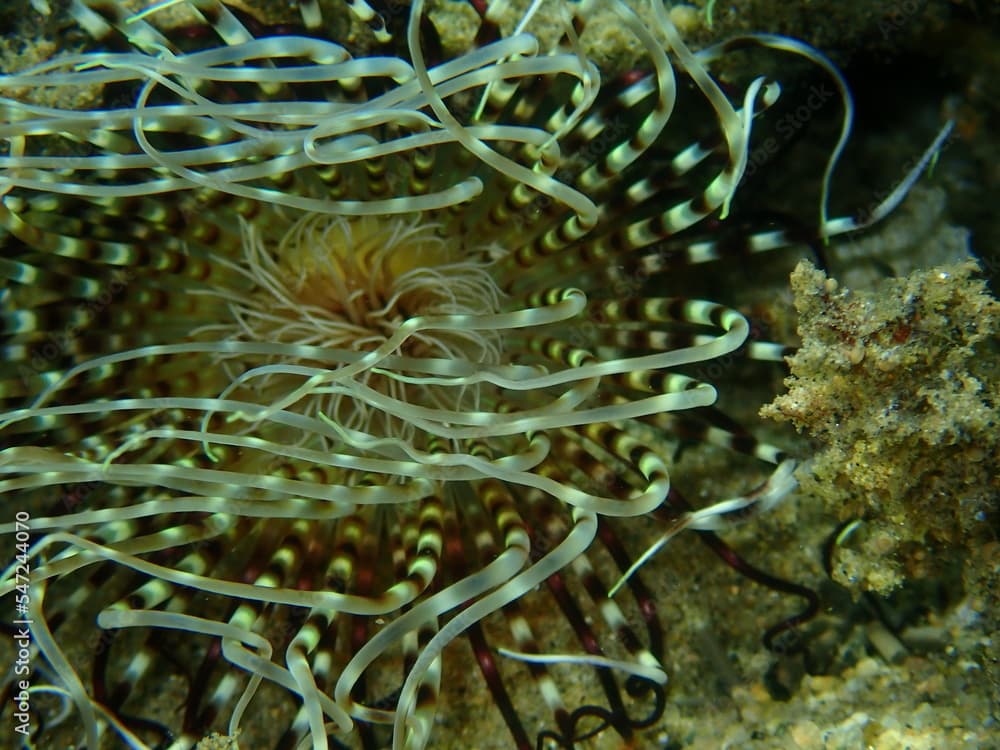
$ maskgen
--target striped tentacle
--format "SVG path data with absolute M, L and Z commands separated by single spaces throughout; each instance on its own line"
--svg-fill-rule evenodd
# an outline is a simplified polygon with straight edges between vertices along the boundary
M 609 596 L 609 590 L 592 561 L 590 555 L 581 555 L 572 563 L 572 571 L 583 585 L 593 607 L 598 611 L 611 634 L 607 641 L 623 649 L 629 656 L 625 663 L 642 665 L 654 671 L 663 669 L 660 659 L 643 642 L 617 602 Z M 576 617 L 571 619 L 575 624 L 581 644 L 590 653 L 597 656 L 605 656 L 604 650 L 599 647 L 594 626 L 590 625 L 586 618 Z M 627 716 L 620 694 L 612 681 L 601 679 L 612 711 L 619 711 Z
M 287 639 L 284 661 L 290 673 L 301 687 L 302 704 L 277 743 L 277 748 L 295 748 L 303 737 L 324 735 L 317 730 L 323 720 L 323 711 L 316 698 L 317 693 L 326 693 L 333 679 L 341 621 L 338 610 L 328 607 L 311 607 L 300 625 Z M 299 586 L 308 589 L 330 589 L 343 593 L 350 578 L 349 560 L 345 571 L 342 546 L 338 548 L 333 540 L 339 525 L 325 524 L 321 529 L 312 528 L 304 537 L 304 562 L 301 568 Z M 284 471 L 289 476 L 296 470 L 286 464 Z M 330 549 L 340 549 L 337 555 L 330 556 Z M 294 628 L 294 622 L 290 620 L 288 626 Z
M 24 216 L 5 205 L 0 205 L 0 226 L 35 252 L 48 253 L 63 258 L 98 264 L 122 267 L 139 267 L 171 273 L 180 272 L 189 261 L 179 244 L 167 241 L 165 246 L 151 250 L 141 245 L 118 241 L 103 240 L 59 234 L 29 223 Z
M 608 239 L 597 233 L 586 241 L 604 244 L 604 254 L 626 251 L 641 247 L 693 225 L 721 206 L 731 195 L 741 174 L 746 157 L 746 141 L 743 122 L 712 80 L 684 45 L 668 20 L 660 18 L 660 26 L 679 62 L 692 77 L 715 110 L 727 141 L 728 159 L 725 167 L 696 198 L 684 201 L 654 217 L 639 220 L 626 227 L 611 232 Z M 619 9 L 619 14 L 648 48 L 654 51 L 652 59 L 657 69 L 657 98 L 653 109 L 628 141 L 613 148 L 608 155 L 581 176 L 582 183 L 596 188 L 615 182 L 621 173 L 650 147 L 663 128 L 672 113 L 676 90 L 672 68 L 664 53 L 639 21 L 623 9 Z M 585 236 L 578 225 L 570 221 L 539 236 L 531 245 L 520 250 L 516 261 L 523 266 L 530 266 L 542 259 L 560 252 Z M 635 93 L 644 93 L 641 82 L 636 84 Z
M 649 150 L 661 134 L 673 112 L 676 99 L 676 82 L 673 67 L 665 51 L 634 12 L 624 6 L 614 6 L 616 12 L 644 47 L 655 70 L 654 78 L 644 77 L 618 94 L 615 100 L 616 117 L 621 117 L 632 111 L 652 95 L 652 107 L 644 114 L 636 127 L 628 129 L 629 138 L 611 136 L 616 143 L 605 155 L 581 172 L 576 181 L 578 187 L 598 199 L 605 191 L 619 181 L 619 176 Z M 608 124 L 599 122 L 590 124 L 595 137 L 608 130 Z
M 118 3 L 97 2 L 97 0 L 72 0 L 69 10 L 70 14 L 91 37 L 99 42 L 113 46 L 120 46 L 123 40 L 127 40 L 130 44 L 155 50 L 164 50 L 174 54 L 178 52 L 172 41 L 144 18 L 137 16 Z
M 678 416 L 676 427 L 678 434 L 689 440 L 711 444 L 752 457 L 769 464 L 777 465 L 789 458 L 784 450 L 774 445 L 758 439 L 747 430 L 712 407 L 701 411 L 695 411 L 690 418 Z M 654 418 L 649 421 L 656 424 L 658 419 Z M 695 418 L 701 416 L 701 421 Z
M 545 706 L 558 725 L 563 726 L 568 716 L 566 704 L 555 678 L 546 665 L 541 663 L 528 663 L 527 667 L 533 683 Z M 541 645 L 521 607 L 516 603 L 512 603 L 503 610 L 516 651 L 523 654 L 538 655 L 545 653 Z
M 518 88 L 522 78 L 510 84 L 504 81 L 491 83 L 488 100 L 491 106 L 480 118 L 495 120 L 502 115 L 516 121 L 540 123 L 545 132 L 552 134 L 553 142 L 562 145 L 557 136 L 571 113 L 572 103 L 567 103 L 565 110 L 551 111 L 554 100 L 550 93 L 557 83 L 547 76 L 524 90 Z M 501 237 L 528 231 L 537 214 L 529 208 L 542 197 L 539 192 L 516 180 L 500 179 L 496 187 L 497 194 L 486 217 L 492 232 Z M 525 145 L 519 152 L 519 161 L 530 164 L 551 177 L 563 163 L 564 158 Z M 583 91 L 584 83 L 576 82 L 575 91 Z
M 226 267 L 211 264 L 209 257 L 152 242 L 121 243 L 79 238 L 70 223 L 69 234 L 57 234 L 34 224 L 2 207 L 0 219 L 18 240 L 32 243 L 33 252 L 6 266 L 12 281 L 8 298 L 32 313 L 0 313 L 7 356 L 0 372 L 0 393 L 10 406 L 23 391 L 38 392 L 49 387 L 56 387 L 71 365 L 103 351 L 147 346 L 189 334 L 192 321 L 217 319 L 221 306 L 207 298 L 171 292 L 233 278 Z M 90 369 L 83 378 L 74 381 L 74 397 L 86 399 L 88 394 L 98 395 L 109 388 L 136 393 L 164 391 L 160 384 L 190 380 L 191 388 L 211 387 L 212 375 L 191 360 L 174 360 L 157 371 L 158 380 L 148 380 L 150 372 L 112 366 Z M 169 227 L 149 226 L 141 217 L 128 225 L 138 234 L 169 232 Z M 69 425 L 68 418 L 51 418 L 50 426 Z M 11 426 L 13 432 L 26 430 L 28 423 Z M 90 420 L 103 420 L 106 415 L 92 414 Z M 104 425 L 109 429 L 119 419 L 113 418 Z
M 611 166 L 616 160 L 610 158 L 615 151 L 631 152 L 637 146 L 631 142 L 622 144 L 606 157 L 591 165 L 583 172 L 594 184 L 602 216 L 615 217 L 615 223 L 603 224 L 585 240 L 562 247 L 553 245 L 547 249 L 534 245 L 522 247 L 508 264 L 534 269 L 550 278 L 587 286 L 611 283 L 615 287 L 634 289 L 651 276 L 674 271 L 683 266 L 711 261 L 722 257 L 720 246 L 734 247 L 734 243 L 742 243 L 751 252 L 763 252 L 801 243 L 801 239 L 786 230 L 770 230 L 753 234 L 739 234 L 723 241 L 710 238 L 700 241 L 687 238 L 691 225 L 675 228 L 682 235 L 664 234 L 647 246 L 636 245 L 628 239 L 627 225 L 621 226 L 621 218 L 649 212 L 647 208 L 678 200 L 693 190 L 685 181 L 713 155 L 725 153 L 725 139 L 717 135 L 665 156 L 655 154 L 657 166 L 654 172 L 632 175 L 631 170 L 615 171 Z M 613 132 L 614 123 L 625 121 L 636 115 L 629 111 L 644 103 L 654 91 L 652 77 L 647 76 L 631 84 L 615 98 L 614 104 L 590 115 L 578 129 L 581 142 L 592 144 L 605 132 Z M 517 291 L 526 275 L 515 274 L 510 290 Z
M 115 673 L 115 683 L 108 696 L 108 707 L 118 712 L 122 704 L 144 679 L 162 669 L 162 637 L 154 631 L 149 633 L 139 649 L 130 657 L 124 669 Z M 105 609 L 128 612 L 161 608 L 165 611 L 179 613 L 188 611 L 195 593 L 190 589 L 178 586 L 153 578 L 127 595 L 108 605 Z M 203 574 L 215 568 L 223 554 L 223 545 L 216 540 L 199 544 L 176 563 L 176 568 L 197 574 Z M 102 631 L 102 642 L 107 644 L 97 655 L 99 666 L 95 667 L 95 686 L 99 677 L 102 684 L 106 682 L 113 635 L 116 631 Z M 201 732 L 190 726 L 184 726 L 190 744 L 197 742 Z M 95 690 L 95 698 L 101 699 L 100 693 Z
M 568 524 L 560 516 L 560 509 L 553 508 L 550 500 L 542 493 L 530 491 L 518 493 L 521 507 L 529 510 L 528 520 L 531 531 L 532 561 L 536 561 L 566 538 Z M 546 708 L 560 726 L 564 725 L 568 715 L 568 710 L 555 677 L 543 662 L 527 662 L 526 667 L 537 690 Z M 502 610 L 516 651 L 523 654 L 538 655 L 545 652 L 518 601 L 511 601 Z M 541 474 L 557 479 L 562 471 L 554 461 L 547 461 L 538 469 Z M 517 737 L 519 728 L 516 724 L 511 729 Z
M 609 301 L 598 307 L 598 316 L 611 338 L 612 346 L 627 351 L 675 351 L 688 347 L 705 346 L 718 337 L 697 332 L 698 328 L 711 324 L 726 328 L 734 324 L 741 316 L 735 311 L 718 305 L 680 298 Z M 661 412 L 644 418 L 661 428 L 663 434 L 675 434 L 729 448 L 774 464 L 781 463 L 785 457 L 776 447 L 758 441 L 736 425 L 701 425 L 691 416 L 698 414 L 699 409 L 679 414 Z M 634 371 L 619 375 L 620 387 L 619 397 L 628 400 L 622 394 L 627 389 L 648 392 L 664 374 Z M 790 351 L 787 347 L 769 342 L 753 342 L 748 347 L 748 357 L 770 361 L 779 360 Z M 697 387 L 697 382 L 679 375 L 666 389 Z M 688 328 L 657 330 L 648 324 L 682 324 Z M 704 413 L 715 413 L 712 409 L 703 407 Z M 641 321 L 645 327 L 631 328 Z
M 316 579 L 317 573 L 306 568 L 308 558 L 316 559 L 315 551 L 308 548 L 323 536 L 306 521 L 295 521 L 290 524 L 258 524 L 253 533 L 253 547 L 243 579 L 255 586 L 266 588 L 294 585 Z M 227 621 L 230 627 L 247 633 L 258 632 L 269 638 L 274 638 L 272 650 L 276 652 L 283 644 L 288 644 L 284 660 L 292 683 L 303 702 L 303 711 L 309 715 L 313 729 L 317 729 L 316 719 L 323 714 L 317 700 L 316 684 L 304 656 L 316 639 L 315 624 L 325 620 L 330 611 L 324 608 L 311 608 L 305 625 L 288 631 L 284 637 L 279 629 L 276 639 L 270 631 L 274 626 L 269 605 L 251 601 L 238 604 Z M 206 732 L 215 717 L 231 709 L 244 681 L 230 671 L 217 683 L 206 701 L 197 700 L 203 688 L 189 701 L 186 728 L 195 740 Z M 207 677 L 217 656 L 211 648 L 201 671 Z M 239 721 L 240 708 L 230 721 L 230 732 L 234 731 Z M 288 627 L 294 628 L 295 611 L 288 613 Z
M 617 605 L 608 600 L 606 591 L 596 578 L 584 555 L 579 555 L 571 564 L 575 578 L 579 578 L 590 595 L 593 606 L 603 613 L 602 618 L 612 628 L 611 633 L 592 627 L 576 596 L 567 585 L 567 576 L 561 572 L 547 578 L 546 587 L 573 629 L 584 655 L 576 657 L 571 654 L 546 655 L 538 646 L 537 639 L 518 608 L 512 608 L 508 615 L 517 651 L 501 650 L 503 654 L 525 662 L 559 728 L 558 734 L 548 730 L 539 734 L 539 742 L 544 737 L 562 737 L 564 742 L 580 738 L 577 722 L 589 709 L 577 709 L 571 712 L 566 707 L 556 680 L 545 664 L 578 659 L 580 663 L 590 663 L 598 667 L 595 675 L 611 711 L 601 709 L 599 715 L 612 725 L 622 737 L 630 737 L 634 728 L 642 723 L 630 720 L 618 687 L 607 667 L 621 667 L 625 663 L 607 659 L 606 654 L 617 652 L 620 648 L 613 643 L 620 638 L 626 650 L 638 655 L 652 671 L 663 673 L 658 660 L 649 653 L 629 626 Z M 568 530 L 563 514 L 544 498 L 536 495 L 529 501 L 534 508 L 533 523 L 537 530 L 535 543 L 541 545 L 543 551 L 565 536 Z M 641 583 L 636 581 L 636 588 L 641 590 Z

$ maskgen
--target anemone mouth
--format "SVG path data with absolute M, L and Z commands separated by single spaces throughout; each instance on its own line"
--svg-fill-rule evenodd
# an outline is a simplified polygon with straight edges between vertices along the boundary
M 242 259 L 232 264 L 233 278 L 227 287 L 203 291 L 204 296 L 225 302 L 232 322 L 201 326 L 190 334 L 197 340 L 220 343 L 220 349 L 237 344 L 280 344 L 293 351 L 315 350 L 369 353 L 386 344 L 408 319 L 453 316 L 470 320 L 496 316 L 506 297 L 494 279 L 490 248 L 470 249 L 453 239 L 449 242 L 439 235 L 440 225 L 423 221 L 420 216 L 348 218 L 309 213 L 294 221 L 276 241 L 269 242 L 253 224 L 242 222 Z M 293 406 L 296 412 L 326 420 L 348 430 L 411 441 L 415 439 L 413 424 L 366 401 L 352 384 L 396 402 L 458 412 L 483 409 L 484 383 L 457 387 L 411 382 L 373 366 L 323 389 L 315 389 Z M 426 360 L 461 362 L 471 370 L 496 367 L 503 359 L 502 331 L 473 327 L 418 331 L 398 344 L 391 356 L 414 362 Z M 228 395 L 264 405 L 278 401 L 301 385 L 295 367 L 318 371 L 324 364 L 308 357 L 248 357 L 245 353 L 220 353 L 215 358 L 231 382 L 257 367 L 268 367 L 266 372 Z

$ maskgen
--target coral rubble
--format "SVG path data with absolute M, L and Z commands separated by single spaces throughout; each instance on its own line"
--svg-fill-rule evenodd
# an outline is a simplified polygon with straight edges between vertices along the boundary
M 997 357 L 997 335 L 1000 330 L 1000 303 L 990 295 L 974 261 L 944 265 L 899 279 L 886 279 L 870 292 L 851 292 L 804 260 L 791 275 L 803 346 L 790 360 L 789 391 L 761 410 L 764 416 L 789 421 L 818 440 L 822 447 L 800 476 L 805 491 L 818 497 L 841 518 L 865 518 L 868 534 L 863 557 L 842 549 L 835 574 L 840 582 L 884 593 L 899 583 L 902 575 L 913 576 L 926 561 L 924 542 L 960 547 L 973 544 L 997 498 L 1000 451 L 998 404 L 1000 397 L 1000 361 Z

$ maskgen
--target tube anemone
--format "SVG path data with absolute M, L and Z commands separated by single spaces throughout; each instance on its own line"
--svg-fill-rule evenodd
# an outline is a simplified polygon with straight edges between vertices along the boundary
M 775 448 L 703 424 L 699 438 L 751 454 L 776 467 L 764 486 L 675 517 L 660 540 L 639 560 L 618 541 L 614 524 L 665 509 L 676 426 L 716 400 L 716 390 L 683 369 L 737 351 L 748 337 L 745 318 L 719 303 L 663 296 L 673 271 L 720 255 L 711 237 L 683 238 L 708 215 L 727 211 L 746 165 L 752 121 L 774 102 L 778 87 L 757 79 L 734 104 L 703 67 L 722 51 L 688 52 L 659 3 L 651 31 L 623 4 L 613 7 L 647 56 L 647 71 L 604 86 L 575 36 L 591 4 L 568 4 L 565 38 L 543 54 L 529 33 L 495 38 L 454 59 L 430 63 L 421 33 L 422 1 L 411 4 L 403 48 L 365 2 L 351 4 L 387 52 L 356 59 L 344 45 L 322 38 L 317 4 L 301 3 L 306 34 L 256 37 L 217 0 L 188 1 L 217 41 L 192 45 L 156 28 L 156 9 L 133 16 L 114 3 L 75 2 L 72 13 L 91 36 L 129 51 L 73 54 L 1 78 L 0 228 L 4 359 L 0 367 L 0 487 L 6 507 L 30 512 L 31 636 L 53 689 L 74 705 L 87 747 L 190 747 L 212 727 L 236 734 L 262 683 L 284 690 L 297 705 L 275 739 L 279 747 L 379 746 L 378 725 L 390 726 L 395 749 L 428 745 L 449 644 L 464 633 L 516 746 L 534 746 L 505 681 L 527 670 L 559 729 L 537 735 L 572 745 L 588 717 L 626 737 L 662 711 L 661 639 L 639 566 L 682 528 L 713 530 L 775 504 L 794 487 L 791 462 Z M 161 633 L 194 637 L 193 672 L 182 718 L 161 726 L 128 699 L 164 672 Z M 675 110 L 678 75 L 690 80 L 704 98 L 717 134 L 685 148 L 668 148 L 662 136 Z M 520 605 L 544 584 L 578 640 L 576 653 L 546 654 Z M 128 91 L 129 102 L 80 112 L 15 99 L 19 90 L 86 86 Z M 589 671 L 610 709 L 567 709 L 553 661 Z M 84 614 L 110 637 L 87 664 L 60 640 Z M 783 232 L 771 230 L 744 240 L 751 253 L 791 244 Z M 816 237 L 857 229 L 860 221 L 825 218 Z M 804 46 L 770 36 L 756 42 L 824 61 Z M 0 596 L 15 596 L 19 583 L 16 564 L 0 577 Z M 587 557 L 602 548 L 612 555 L 618 570 L 596 570 Z M 750 354 L 776 360 L 783 348 L 756 342 Z M 625 706 L 644 696 L 652 714 L 635 719 Z M 564 589 L 568 575 L 583 580 L 587 598 Z M 509 631 L 483 625 L 496 612 Z

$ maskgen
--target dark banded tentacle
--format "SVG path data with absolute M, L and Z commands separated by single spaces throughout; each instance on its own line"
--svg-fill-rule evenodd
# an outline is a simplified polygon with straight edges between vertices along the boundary
M 72 0 L 69 11 L 73 18 L 97 41 L 124 47 L 126 41 L 141 48 L 164 49 L 174 54 L 178 51 L 171 40 L 143 18 L 138 17 L 123 6 L 117 3 L 94 0 Z
M 92 263 L 124 267 L 138 267 L 172 274 L 182 270 L 188 264 L 188 258 L 183 252 L 179 243 L 168 241 L 164 245 L 151 250 L 135 244 L 117 241 L 103 241 L 90 238 L 69 236 L 48 231 L 28 223 L 22 216 L 14 212 L 6 205 L 0 203 L 0 226 L 35 251 Z
M 319 0 L 298 0 L 297 4 L 299 8 L 303 23 L 306 28 L 311 31 L 317 31 L 321 26 L 323 21 L 321 8 Z
M 115 680 L 108 694 L 107 706 L 116 712 L 120 712 L 123 704 L 144 680 L 156 674 L 158 679 L 163 679 L 165 661 L 171 661 L 169 655 L 164 654 L 162 634 L 152 630 L 138 649 L 130 658 L 126 667 L 114 674 Z M 112 609 L 125 610 L 139 610 L 161 608 L 167 612 L 183 613 L 191 607 L 193 592 L 182 587 L 175 587 L 160 581 L 151 581 L 112 605 Z M 216 543 L 202 544 L 198 551 L 187 556 L 178 564 L 181 568 L 197 574 L 209 572 L 222 554 L 222 546 Z M 102 635 L 108 638 L 107 647 L 97 650 L 101 677 L 107 681 L 105 674 L 111 654 L 111 639 L 116 631 L 102 631 Z M 189 736 L 189 742 L 196 742 L 202 733 L 197 728 Z M 197 689 L 192 684 L 191 695 L 197 694 Z M 98 673 L 98 668 L 95 664 L 95 681 Z
M 352 15 L 360 21 L 366 24 L 373 33 L 378 44 L 386 44 L 392 40 L 392 36 L 386 26 L 385 21 L 365 0 L 345 0 L 346 3 Z
M 485 638 L 482 626 L 477 622 L 469 630 L 467 634 L 475 658 L 488 689 L 513 739 L 516 750 L 529 750 L 533 747 L 506 685 L 501 677 L 498 663 Z M 516 603 L 512 603 L 509 607 L 517 607 Z M 519 643 L 518 648 L 523 648 Z

